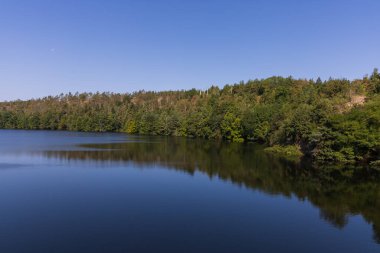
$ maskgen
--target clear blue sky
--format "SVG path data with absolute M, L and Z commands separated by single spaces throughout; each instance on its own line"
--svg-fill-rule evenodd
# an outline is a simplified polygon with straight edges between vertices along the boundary
M 98 91 L 129 92 L 142 89 L 153 90 L 205 88 L 213 84 L 219 85 L 275 75 L 311 78 L 346 77 L 350 79 L 359 78 L 371 73 L 374 67 L 380 67 L 380 0 L 374 0 L 264 0 L 260 1 L 228 0 L 171 0 L 136 0 L 132 1 L 122 0 L 61 0 L 0 0 L 0 100 L 24 99 L 77 91 Z

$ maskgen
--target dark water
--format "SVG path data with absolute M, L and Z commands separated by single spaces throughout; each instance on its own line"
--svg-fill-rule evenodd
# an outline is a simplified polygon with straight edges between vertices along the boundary
M 252 144 L 230 144 L 178 138 L 140 137 L 117 134 L 106 134 L 0 130 L 0 252 L 10 253 L 17 252 L 82 252 L 208 252 L 380 252 L 380 180 L 376 173 L 357 169 L 313 168 L 306 162 L 302 164 L 287 161 L 265 154 L 260 146 Z

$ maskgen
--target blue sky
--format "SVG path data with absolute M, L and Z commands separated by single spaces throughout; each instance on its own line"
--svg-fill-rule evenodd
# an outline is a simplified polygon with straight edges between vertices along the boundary
M 71 92 L 94 91 L 130 92 L 142 89 L 155 90 L 202 88 L 275 75 L 290 76 L 299 78 L 334 77 L 360 78 L 372 72 L 373 68 L 380 67 L 380 0 L 311 0 L 307 1 L 279 0 L 246 1 L 242 0 L 195 0 L 183 1 L 155 0 L 115 1 L 109 0 L 61 0 L 0 0 L 0 100 L 26 99 Z

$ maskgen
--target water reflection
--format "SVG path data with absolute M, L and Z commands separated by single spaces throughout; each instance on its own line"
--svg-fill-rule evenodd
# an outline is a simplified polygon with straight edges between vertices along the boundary
M 212 177 L 217 177 L 251 189 L 259 190 L 268 194 L 280 194 L 286 196 L 296 196 L 300 199 L 309 201 L 320 210 L 320 217 L 338 228 L 343 228 L 347 224 L 349 215 L 361 214 L 372 226 L 374 233 L 374 240 L 380 244 L 380 186 L 378 173 L 356 168 L 336 168 L 332 167 L 320 168 L 312 167 L 306 160 L 297 163 L 274 157 L 263 152 L 262 147 L 254 144 L 228 144 L 221 142 L 212 142 L 200 140 L 192 140 L 180 138 L 147 138 L 143 141 L 135 142 L 124 142 L 93 144 L 81 144 L 75 149 L 41 151 L 43 156 L 54 159 L 99 162 L 131 162 L 143 166 L 157 164 L 167 168 L 183 171 L 192 174 L 197 170 Z

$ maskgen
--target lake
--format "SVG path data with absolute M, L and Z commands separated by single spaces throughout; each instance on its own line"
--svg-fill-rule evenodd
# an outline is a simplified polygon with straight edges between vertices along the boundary
M 0 130 L 0 252 L 36 252 L 40 253 L 77 252 L 208 252 L 380 252 L 380 182 L 378 173 L 356 168 L 312 167 L 308 161 L 288 161 L 265 153 L 262 146 L 250 143 L 242 144 L 179 138 L 132 136 L 119 133 L 94 133 Z

